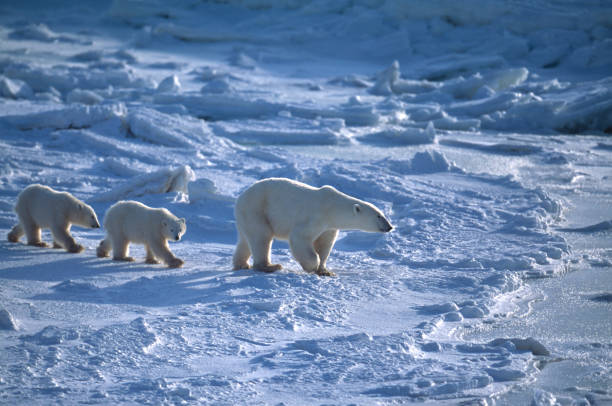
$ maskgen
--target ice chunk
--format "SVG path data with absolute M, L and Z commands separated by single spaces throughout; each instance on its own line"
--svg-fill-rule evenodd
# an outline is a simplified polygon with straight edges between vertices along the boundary
M 30 86 L 25 82 L 21 80 L 17 79 L 10 79 L 4 76 L 0 76 L 0 96 L 7 98 L 16 99 L 29 99 L 33 97 L 33 92 Z
M 434 125 L 426 129 L 412 128 L 404 128 L 398 127 L 382 131 L 355 137 L 359 141 L 376 144 L 391 145 L 408 145 L 429 144 L 434 143 L 436 139 Z
M 20 129 L 24 130 L 36 128 L 70 129 L 79 128 L 88 128 L 95 124 L 115 118 L 123 118 L 127 111 L 124 104 L 105 104 L 93 106 L 74 105 L 59 109 L 55 109 L 36 113 L 1 117 L 0 121 L 4 121 Z
M 162 80 L 157 87 L 157 92 L 168 92 L 175 93 L 181 91 L 181 83 L 176 75 L 171 75 Z
M 203 178 L 201 178 L 194 181 L 188 183 L 188 188 L 189 202 L 194 203 L 201 200 L 213 200 L 231 202 L 235 200 L 233 197 L 220 194 L 218 190 L 213 181 Z
M 10 312 L 5 309 L 0 309 L 0 330 L 11 330 L 16 331 L 17 329 L 17 323 Z
M 425 80 L 420 81 L 414 80 L 405 80 L 400 78 L 400 67 L 398 61 L 394 61 L 389 68 L 378 74 L 376 81 L 370 91 L 372 94 L 385 96 L 393 94 L 416 93 L 422 93 L 431 91 L 439 87 L 436 84 Z
M 73 89 L 66 97 L 66 101 L 69 103 L 79 103 L 89 105 L 99 104 L 104 100 L 101 96 L 94 92 L 90 90 Z
M 131 134 L 136 137 L 147 141 L 156 144 L 174 147 L 184 147 L 193 146 L 201 143 L 205 143 L 206 139 L 211 135 L 204 121 L 185 116 L 165 114 L 153 109 L 142 107 L 131 110 L 128 115 L 126 120 Z

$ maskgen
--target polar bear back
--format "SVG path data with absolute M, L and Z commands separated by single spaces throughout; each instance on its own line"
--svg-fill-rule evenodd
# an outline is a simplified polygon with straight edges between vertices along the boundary
M 58 192 L 47 186 L 38 184 L 34 184 L 27 187 L 19 194 L 15 208 L 16 212 L 21 215 L 27 215 L 34 220 L 37 225 L 42 228 L 49 228 L 58 223 L 62 223 L 67 218 L 69 214 L 72 214 L 81 202 L 69 193 L 65 192 Z
M 169 211 L 163 208 L 151 208 L 139 202 L 133 201 L 120 201 L 109 208 L 105 215 L 104 224 L 105 229 L 114 233 L 119 233 L 125 238 L 136 243 L 147 243 L 153 238 L 159 239 L 163 237 L 161 227 L 164 218 L 175 218 Z
M 287 239 L 296 226 L 305 226 L 313 228 L 312 232 L 316 234 L 332 228 L 340 228 L 337 223 L 343 223 L 344 213 L 350 216 L 352 204 L 359 202 L 363 202 L 344 194 L 329 186 L 317 188 L 293 180 L 281 178 L 270 178 L 255 183 L 241 194 L 236 203 L 235 213 L 237 218 L 250 216 L 254 214 L 265 219 L 270 226 L 276 238 Z

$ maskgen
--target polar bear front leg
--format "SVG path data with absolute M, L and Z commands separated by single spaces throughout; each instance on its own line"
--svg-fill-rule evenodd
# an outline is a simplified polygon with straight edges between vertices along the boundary
M 148 246 L 152 251 L 155 257 L 159 258 L 171 268 L 177 268 L 181 267 L 184 263 L 184 261 L 176 257 L 170 250 L 168 246 L 166 241 L 161 242 L 157 241 L 151 242 Z
M 338 230 L 333 229 L 324 232 L 315 240 L 313 244 L 315 250 L 319 256 L 320 262 L 316 273 L 321 276 L 335 276 L 335 274 L 326 268 L 326 262 L 332 249 L 338 234 Z
M 84 247 L 76 242 L 69 232 L 69 224 L 62 224 L 60 225 L 55 225 L 51 227 L 51 231 L 53 236 L 54 244 L 58 244 L 64 247 L 68 252 L 73 253 L 78 253 L 83 251 Z
M 159 262 L 156 258 L 152 250 L 148 244 L 145 244 L 146 252 L 146 256 L 145 263 L 150 264 L 159 264 Z
M 306 236 L 302 233 L 298 232 L 292 232 L 289 241 L 291 251 L 294 257 L 306 272 L 315 273 L 319 268 L 320 261 L 318 255 L 313 246 L 312 238 Z

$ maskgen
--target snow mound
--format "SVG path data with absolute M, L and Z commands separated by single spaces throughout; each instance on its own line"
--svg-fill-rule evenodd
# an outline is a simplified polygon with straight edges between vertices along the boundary
M 453 162 L 449 161 L 444 154 L 436 150 L 426 150 L 415 154 L 412 159 L 405 161 L 400 161 L 390 160 L 383 164 L 396 172 L 403 174 L 426 174 L 442 172 L 461 172 L 462 170 L 456 166 Z
M 195 174 L 189 166 L 185 165 L 180 167 L 163 169 L 150 173 L 138 176 L 122 185 L 102 194 L 95 196 L 93 200 L 99 202 L 117 201 L 151 194 L 159 194 L 177 192 L 188 193 L 188 183 L 195 179 Z

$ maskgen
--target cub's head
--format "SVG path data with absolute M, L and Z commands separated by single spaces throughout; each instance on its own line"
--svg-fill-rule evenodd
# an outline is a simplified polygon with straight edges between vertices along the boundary
M 95 212 L 92 207 L 84 203 L 78 202 L 76 211 L 74 223 L 84 227 L 93 228 L 100 228 L 99 222 Z
M 182 236 L 186 231 L 186 223 L 184 218 L 178 218 L 167 218 L 162 221 L 162 234 L 167 240 L 178 241 L 180 240 Z
M 363 231 L 372 232 L 378 232 L 385 233 L 391 231 L 393 227 L 380 210 L 370 203 L 364 202 L 359 203 L 354 203 L 352 207 L 353 212 L 352 214 L 354 223 L 357 227 L 356 228 Z

